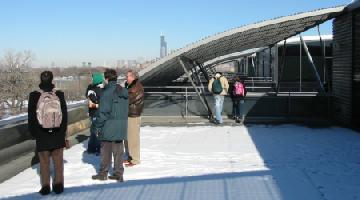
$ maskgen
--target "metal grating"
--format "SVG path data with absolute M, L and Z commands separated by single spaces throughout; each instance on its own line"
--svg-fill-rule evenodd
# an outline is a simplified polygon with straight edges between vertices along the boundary
M 338 17 L 334 20 L 333 27 L 333 57 L 333 73 L 332 71 L 333 83 L 332 87 L 333 95 L 332 107 L 333 109 L 333 117 L 335 121 L 341 124 L 349 126 L 351 125 L 352 111 L 352 62 L 353 34 L 352 22 L 353 22 L 351 13 L 348 13 Z
M 263 47 L 276 44 L 281 41 L 313 27 L 337 16 L 344 10 L 343 6 L 338 7 L 318 10 L 275 19 L 248 25 L 226 31 L 204 39 L 189 45 L 160 60 L 143 70 L 139 73 L 144 84 L 147 85 L 166 85 L 177 78 L 182 75 L 181 71 L 181 67 L 177 60 L 177 57 L 184 56 L 190 59 L 198 62 L 202 64 L 210 60 L 233 53 L 255 48 Z
M 353 58 L 353 79 L 352 96 L 353 94 L 352 109 L 353 113 L 352 114 L 352 125 L 360 129 L 360 11 L 359 9 L 354 11 L 353 21 L 354 30 L 353 32 L 354 36 L 353 45 L 354 43 Z

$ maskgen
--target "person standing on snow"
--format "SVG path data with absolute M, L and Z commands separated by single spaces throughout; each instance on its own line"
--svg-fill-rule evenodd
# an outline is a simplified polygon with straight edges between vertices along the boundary
M 40 163 L 40 176 L 42 189 L 38 192 L 42 195 L 47 195 L 51 192 L 50 183 L 50 158 L 52 158 L 54 166 L 55 176 L 52 182 L 52 190 L 57 194 L 64 192 L 64 173 L 63 150 L 66 146 L 67 114 L 67 108 L 63 92 L 55 89 L 53 82 L 52 84 L 53 76 L 52 71 L 43 71 L 40 76 L 41 83 L 39 84 L 40 91 L 34 91 L 30 93 L 28 107 L 28 126 L 30 134 L 36 139 L 36 151 L 38 155 Z
M 88 87 L 86 93 L 86 97 L 88 100 L 88 110 L 91 123 L 90 132 L 90 137 L 88 143 L 87 153 L 91 153 L 90 154 L 94 153 L 97 155 L 101 154 L 100 153 L 100 142 L 96 135 L 96 129 L 94 123 L 98 114 L 98 109 L 100 101 L 100 98 L 102 94 L 104 77 L 103 73 L 99 72 L 96 72 L 92 73 L 92 82 Z
M 126 165 L 124 166 L 130 167 L 135 165 L 140 164 L 140 138 L 141 114 L 143 110 L 144 104 L 144 90 L 136 72 L 130 69 L 127 73 L 127 81 L 124 86 L 128 89 L 129 99 L 128 127 L 128 140 L 125 140 L 125 153 L 128 157 L 126 161 L 125 160 Z
M 229 87 L 229 85 L 228 81 L 220 72 L 216 72 L 215 76 L 210 80 L 208 86 L 208 90 L 213 94 L 214 98 L 215 106 L 214 104 L 215 112 L 215 119 L 214 123 L 217 124 L 221 124 L 223 123 L 222 114 L 224 101 L 225 95 L 227 95 Z
M 124 182 L 123 175 L 124 171 L 123 162 L 123 154 L 124 152 L 123 141 L 127 139 L 128 113 L 128 92 L 126 88 L 124 88 L 117 84 L 117 75 L 115 70 L 111 69 L 107 69 L 104 73 L 105 81 L 106 85 L 100 100 L 99 113 L 94 123 L 97 130 L 96 131 L 101 142 L 101 159 L 100 168 L 97 174 L 92 176 L 92 179 L 101 181 L 109 179 L 116 180 L 120 182 Z M 112 161 L 112 156 L 114 161 L 114 174 L 108 176 L 108 172 Z

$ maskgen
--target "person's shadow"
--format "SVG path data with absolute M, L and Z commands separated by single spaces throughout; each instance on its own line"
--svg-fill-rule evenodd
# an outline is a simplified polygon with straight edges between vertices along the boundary
M 97 171 L 99 167 L 100 163 L 100 154 L 90 153 L 87 152 L 89 138 L 87 138 L 87 140 L 83 142 L 82 143 L 83 146 L 85 150 L 82 155 L 82 159 L 83 163 L 91 164 L 94 168 Z

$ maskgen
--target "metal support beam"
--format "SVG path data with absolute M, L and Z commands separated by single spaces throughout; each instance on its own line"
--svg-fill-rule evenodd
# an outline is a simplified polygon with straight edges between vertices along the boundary
M 196 72 L 197 77 L 196 77 L 201 88 L 200 90 L 202 94 L 205 94 L 205 91 L 206 92 L 204 88 L 205 88 L 202 81 L 201 82 L 201 77 L 199 71 Z M 200 71 L 201 69 L 200 65 L 197 65 L 196 62 L 192 62 L 194 63 L 192 64 L 194 69 L 196 70 L 198 66 Z M 206 99 L 205 95 L 204 96 L 204 100 L 207 106 L 208 106 L 208 103 Z M 209 80 L 206 81 L 209 82 Z
M 325 92 L 325 90 L 322 82 L 315 65 L 313 61 L 312 57 L 304 40 L 303 39 L 303 38 L 300 34 L 300 39 L 306 54 L 307 54 L 308 59 L 312 67 L 314 73 L 319 83 L 320 87 L 323 92 Z
M 196 63 L 195 61 L 196 65 L 199 65 L 197 66 L 201 69 L 200 70 L 204 76 L 207 81 L 208 83 L 210 79 L 209 76 L 209 75 L 206 70 L 205 70 L 203 65 L 197 62 Z
M 265 54 L 266 53 L 262 52 L 262 69 L 263 77 L 265 77 Z
M 282 80 L 283 74 L 284 69 L 286 61 L 286 53 L 287 45 L 287 41 L 285 38 L 284 42 L 282 56 L 281 64 L 279 66 L 279 75 L 281 76 L 279 76 L 277 88 L 276 93 L 278 94 L 280 87 L 280 81 Z
M 191 83 L 194 88 L 195 92 L 196 92 L 200 99 L 200 100 L 204 106 L 208 111 L 208 115 L 209 119 L 212 119 L 213 115 L 212 116 L 212 111 L 206 100 L 207 99 L 204 99 L 197 87 L 191 76 L 189 71 L 186 66 L 185 62 L 181 59 L 184 59 L 185 58 L 182 58 L 178 57 L 178 60 L 183 69 L 185 73 L 189 79 Z
M 299 45 L 300 49 L 299 47 L 300 57 L 300 64 L 299 69 L 300 67 L 299 71 L 300 69 L 299 74 L 299 92 L 302 92 L 302 44 L 303 43 L 299 42 Z
M 275 79 L 275 77 L 273 73 L 272 64 L 272 55 L 271 50 L 272 52 L 271 48 L 273 47 L 269 46 L 269 72 L 270 74 L 269 75 L 273 78 L 271 79 Z M 276 88 L 277 88 L 278 81 L 277 79 Z
M 196 85 L 199 85 L 201 81 L 198 75 L 198 72 L 197 71 L 193 66 L 190 71 L 191 73 L 192 79 Z
M 327 83 L 326 82 L 326 60 L 325 53 L 326 55 L 325 49 L 326 51 L 325 46 L 326 46 L 324 41 L 323 41 L 321 36 L 319 24 L 317 27 L 318 33 L 320 40 L 320 45 L 322 57 L 322 63 L 321 63 L 323 70 L 323 84 Z

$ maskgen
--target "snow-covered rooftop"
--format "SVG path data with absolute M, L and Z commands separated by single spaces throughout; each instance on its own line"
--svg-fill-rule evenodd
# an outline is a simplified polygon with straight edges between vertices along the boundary
M 222 127 L 208 126 L 176 127 L 141 127 L 141 164 L 132 168 L 125 168 L 125 183 L 110 181 L 103 182 L 91 180 L 91 175 L 95 174 L 99 164 L 99 157 L 84 153 L 87 143 L 85 142 L 65 151 L 65 192 L 60 195 L 51 194 L 48 198 L 55 199 L 115 199 L 130 200 L 134 199 L 181 200 L 185 199 L 224 200 L 251 200 L 255 199 L 266 200 L 311 200 L 326 199 L 331 200 L 360 199 L 360 135 L 352 130 L 340 128 L 313 128 L 291 125 L 273 126 L 254 125 L 250 126 L 226 126 Z M 39 166 L 35 165 L 0 185 L 0 198 L 12 196 L 10 200 L 25 200 L 39 199 L 40 195 L 36 191 L 40 188 L 39 175 Z

